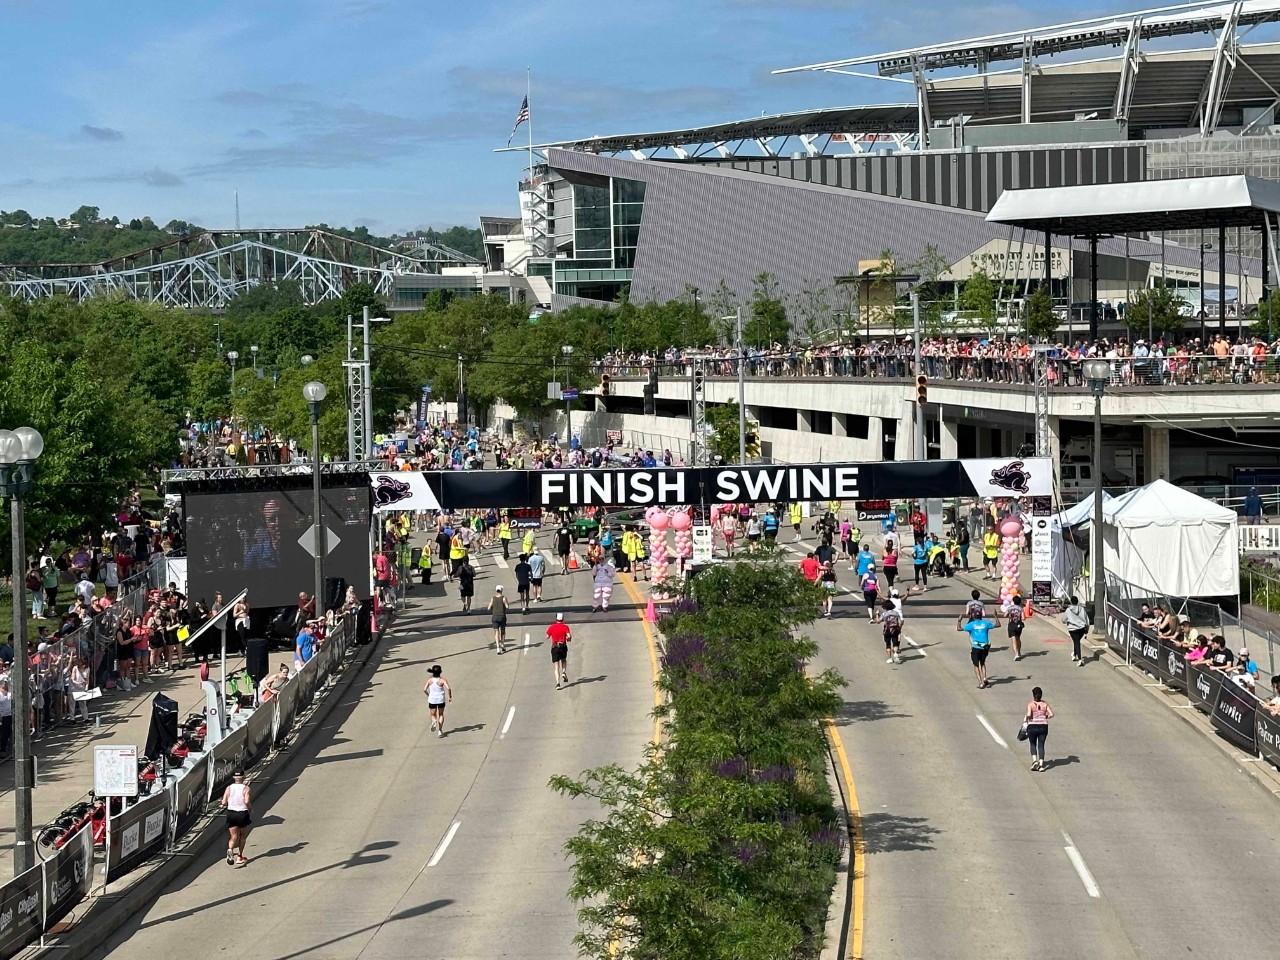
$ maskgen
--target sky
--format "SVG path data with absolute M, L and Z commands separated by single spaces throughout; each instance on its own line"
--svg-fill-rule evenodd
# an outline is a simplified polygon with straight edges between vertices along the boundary
M 910 100 L 910 86 L 822 74 L 772 76 L 770 70 L 1138 8 L 1139 4 L 1100 0 L 1066 6 L 1033 0 L 964 4 L 949 0 L 533 0 L 258 0 L 252 3 L 71 0 L 0 0 L 6 51 L 0 62 L 0 208 L 60 218 L 86 203 L 124 219 L 149 215 L 160 225 L 177 218 L 210 227 L 234 225 L 236 190 L 244 227 L 365 226 L 377 234 L 477 222 L 478 215 L 517 215 L 516 185 L 527 158 L 492 151 L 506 144 L 532 70 L 531 114 L 535 141 L 681 127 L 814 107 Z M 523 126 L 514 143 L 527 143 Z

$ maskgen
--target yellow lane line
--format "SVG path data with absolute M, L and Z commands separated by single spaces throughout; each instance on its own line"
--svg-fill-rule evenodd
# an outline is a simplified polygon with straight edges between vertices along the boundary
M 825 723 L 838 760 L 846 787 L 847 802 L 850 816 L 851 842 L 851 867 L 853 874 L 849 953 L 850 960 L 862 960 L 863 952 L 865 890 L 865 860 L 866 854 L 861 815 L 851 768 L 846 751 L 839 733 L 832 720 L 828 718 Z
M 646 638 L 650 660 L 652 677 L 654 688 L 654 705 L 656 709 L 661 703 L 661 692 L 657 685 L 659 677 L 659 670 L 656 640 L 653 628 L 645 616 L 646 602 L 641 596 L 633 578 L 629 574 L 621 576 L 621 581 L 638 613 Z M 661 737 L 661 720 L 655 716 L 653 742 L 659 744 Z

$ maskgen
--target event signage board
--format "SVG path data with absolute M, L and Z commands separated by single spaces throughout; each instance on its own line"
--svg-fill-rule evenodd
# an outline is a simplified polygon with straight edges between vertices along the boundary
M 706 564 L 712 562 L 712 552 L 713 548 L 712 529 L 709 525 L 700 525 L 692 527 L 692 544 L 693 548 L 692 561 L 696 564 Z
M 1255 712 L 1255 737 L 1257 750 L 1265 758 L 1275 766 L 1280 767 L 1280 717 L 1275 717 L 1267 711 L 1259 708 Z
M 1126 652 L 1130 641 L 1130 635 L 1134 627 L 1134 621 L 1118 607 L 1112 603 L 1106 603 L 1106 636 L 1111 645 L 1122 655 Z
M 1162 669 L 1161 644 L 1159 639 L 1156 635 L 1145 628 L 1133 624 L 1130 628 L 1130 645 L 1132 662 L 1150 674 L 1160 676 Z
M 275 700 L 276 706 L 275 721 L 273 731 L 273 740 L 275 744 L 279 745 L 289 733 L 292 728 L 297 715 L 300 711 L 299 696 L 301 685 L 296 675 L 286 682 L 278 691 Z
M 572 470 L 439 472 L 423 475 L 438 493 L 438 501 L 447 509 L 501 508 L 516 505 L 558 507 L 629 506 L 787 502 L 898 498 L 913 499 L 959 496 L 996 497 L 1050 496 L 1052 491 L 1052 464 L 1048 458 L 997 459 L 677 468 L 635 468 Z
M 1212 725 L 1226 736 L 1252 753 L 1257 751 L 1255 736 L 1255 723 L 1258 700 L 1253 695 L 1230 679 L 1220 682 L 1218 695 L 1211 718 Z
M 0 889 L 0 958 L 14 957 L 41 935 L 43 920 L 43 898 L 44 886 L 41 866 L 37 865 L 6 883 Z
M 1196 667 L 1188 670 L 1187 696 L 1190 702 L 1198 709 L 1206 713 L 1213 713 L 1221 685 L 1221 674 L 1203 667 Z
M 118 878 L 141 864 L 164 843 L 169 811 L 169 797 L 166 791 L 162 790 L 136 803 L 121 813 L 110 816 L 108 823 L 106 859 L 106 878 L 108 882 Z
M 133 798 L 138 795 L 138 749 L 136 745 L 100 744 L 94 746 L 94 794 L 100 797 L 124 797 Z
M 208 757 L 204 757 L 201 761 L 186 770 L 171 788 L 174 794 L 173 805 L 173 840 L 178 839 L 193 827 L 207 807 L 209 797 L 208 790 L 208 778 L 209 764 Z
M 87 897 L 92 883 L 93 841 L 93 829 L 91 825 L 85 825 L 43 864 L 44 929 L 49 929 L 69 913 L 76 905 Z
M 855 502 L 855 516 L 858 521 L 879 521 L 894 515 L 891 501 L 887 499 L 877 499 L 875 500 L 859 500 Z

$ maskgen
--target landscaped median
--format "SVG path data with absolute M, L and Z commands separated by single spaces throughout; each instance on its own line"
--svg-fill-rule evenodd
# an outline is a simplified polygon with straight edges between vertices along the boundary
M 815 619 L 823 596 L 788 563 L 767 559 L 713 567 L 697 574 L 660 624 L 667 641 L 659 681 L 667 701 L 658 711 L 664 722 L 664 743 L 651 746 L 644 764 L 632 772 L 612 765 L 551 781 L 554 789 L 567 795 L 596 797 L 606 809 L 602 819 L 588 821 L 566 846 L 575 863 L 570 895 L 580 902 L 578 945 L 585 955 L 643 960 L 789 960 L 819 956 L 828 906 L 846 834 L 825 773 L 826 743 L 821 721 L 838 710 L 843 679 L 833 671 L 807 677 L 806 666 L 817 646 L 795 629 Z

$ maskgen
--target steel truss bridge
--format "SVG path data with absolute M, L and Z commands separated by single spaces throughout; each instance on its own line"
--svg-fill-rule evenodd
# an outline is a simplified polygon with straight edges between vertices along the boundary
M 480 260 L 448 247 L 418 240 L 406 251 L 391 250 L 312 227 L 240 230 L 210 230 L 174 239 L 170 242 L 99 263 L 0 265 L 0 281 L 9 294 L 27 300 L 63 295 L 78 300 L 116 292 L 128 298 L 183 308 L 223 309 L 237 295 L 259 285 L 288 281 L 298 284 L 307 305 L 340 296 L 354 283 L 370 284 L 380 296 L 392 296 L 396 277 L 439 274 L 445 266 L 476 266 Z

